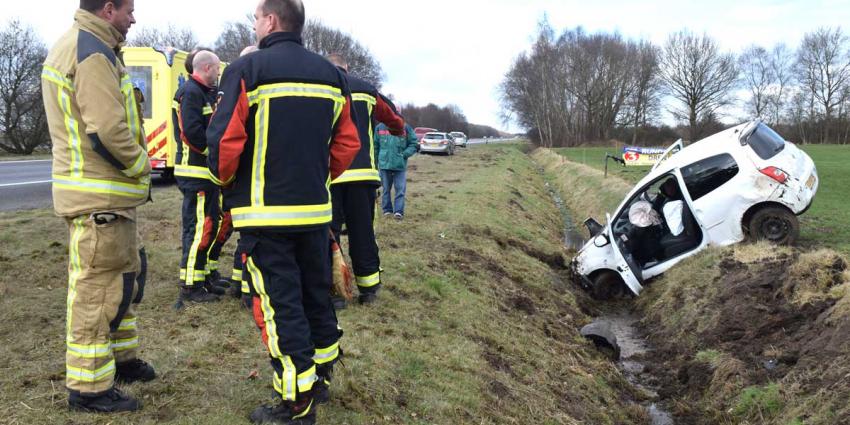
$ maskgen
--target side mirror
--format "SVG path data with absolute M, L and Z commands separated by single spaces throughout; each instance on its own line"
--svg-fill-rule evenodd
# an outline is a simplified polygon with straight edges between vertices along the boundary
M 609 244 L 610 240 L 606 234 L 600 234 L 594 238 L 593 242 L 596 247 L 600 248 L 605 246 Z
M 592 238 L 602 232 L 603 226 L 594 219 L 593 218 L 589 218 L 584 221 L 584 226 L 588 229 L 590 237 Z

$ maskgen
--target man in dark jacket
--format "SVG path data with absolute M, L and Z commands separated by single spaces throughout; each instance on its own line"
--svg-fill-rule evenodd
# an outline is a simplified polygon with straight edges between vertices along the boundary
M 206 164 L 207 146 L 206 131 L 215 106 L 217 92 L 216 85 L 219 76 L 220 64 L 218 57 L 209 51 L 200 51 L 193 58 L 193 74 L 175 95 L 175 106 L 173 116 L 176 138 L 181 142 L 176 155 L 175 174 L 180 189 L 184 197 L 182 212 L 182 255 L 180 267 L 180 301 L 205 302 L 217 301 L 218 297 L 211 292 L 224 293 L 221 289 L 214 287 L 207 280 L 208 251 L 215 239 L 219 218 L 219 190 L 210 180 Z
M 224 188 L 225 201 L 231 208 L 234 227 L 240 232 L 246 267 L 256 296 L 253 301 L 253 315 L 268 349 L 274 371 L 273 386 L 281 401 L 275 406 L 260 406 L 249 416 L 254 423 L 315 424 L 315 404 L 327 400 L 327 387 L 333 363 L 338 359 L 340 330 L 331 303 L 330 236 L 328 228 L 333 214 L 328 184 L 347 169 L 360 148 L 356 127 L 352 119 L 351 95 L 343 74 L 325 59 L 304 49 L 300 35 L 305 21 L 303 4 L 298 0 L 262 0 L 255 11 L 255 29 L 259 42 L 258 51 L 239 58 L 226 68 L 221 83 L 220 101 L 207 133 L 210 175 L 213 181 Z
M 331 226 L 338 244 L 343 223 L 347 226 L 349 238 L 349 253 L 351 257 L 354 276 L 359 292 L 359 303 L 364 304 L 374 302 L 381 285 L 379 250 L 376 242 L 373 224 L 376 198 L 376 190 L 381 184 L 373 143 L 373 121 L 386 123 L 395 134 L 404 134 L 404 121 L 396 112 L 391 102 L 381 95 L 373 85 L 348 73 L 348 64 L 340 54 L 332 54 L 327 58 L 338 67 L 346 76 L 352 95 L 355 121 L 362 144 L 360 150 L 349 168 L 340 176 L 332 182 L 331 190 L 333 202 L 333 220 Z
M 382 186 L 382 209 L 384 217 L 394 215 L 395 219 L 400 220 L 404 218 L 405 204 L 407 160 L 417 152 L 417 138 L 413 129 L 410 125 L 406 125 L 406 134 L 402 136 L 393 136 L 383 124 L 376 127 L 375 136 L 375 145 L 378 152 L 378 161 Z M 396 188 L 394 199 L 391 193 L 392 188 Z

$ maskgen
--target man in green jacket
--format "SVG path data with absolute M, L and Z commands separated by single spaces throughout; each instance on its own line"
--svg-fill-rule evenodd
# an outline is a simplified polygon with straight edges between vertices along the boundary
M 404 216 L 407 160 L 416 153 L 417 139 L 413 128 L 409 124 L 405 125 L 405 136 L 393 136 L 385 125 L 379 124 L 375 130 L 375 145 L 378 152 L 378 162 L 382 184 L 382 208 L 384 217 L 392 215 L 398 220 L 403 220 Z M 394 186 L 395 194 L 394 200 L 390 193 Z

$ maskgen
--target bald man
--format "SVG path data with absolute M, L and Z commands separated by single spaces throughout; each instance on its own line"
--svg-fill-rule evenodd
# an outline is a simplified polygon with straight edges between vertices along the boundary
M 180 302 L 209 302 L 218 301 L 218 296 L 225 291 L 215 284 L 219 280 L 208 278 L 208 257 L 217 233 L 220 212 L 218 187 L 210 181 L 206 165 L 207 146 L 206 130 L 213 112 L 217 94 L 217 84 L 220 72 L 220 60 L 214 53 L 207 51 L 198 51 L 192 60 L 193 70 L 191 77 L 178 92 L 174 100 L 176 107 L 173 115 L 175 131 L 181 143 L 177 150 L 175 170 L 178 186 L 184 197 L 182 209 L 182 255 L 180 267 Z

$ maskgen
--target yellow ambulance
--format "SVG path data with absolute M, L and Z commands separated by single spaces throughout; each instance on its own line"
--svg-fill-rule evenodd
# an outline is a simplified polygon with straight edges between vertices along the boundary
M 166 179 L 173 178 L 176 150 L 178 146 L 174 136 L 174 129 L 172 123 L 172 100 L 177 89 L 189 78 L 184 65 L 187 52 L 174 49 L 159 50 L 149 47 L 123 47 L 123 59 L 134 86 L 142 92 L 144 99 L 142 106 L 145 132 L 147 139 L 147 147 L 153 172 Z

